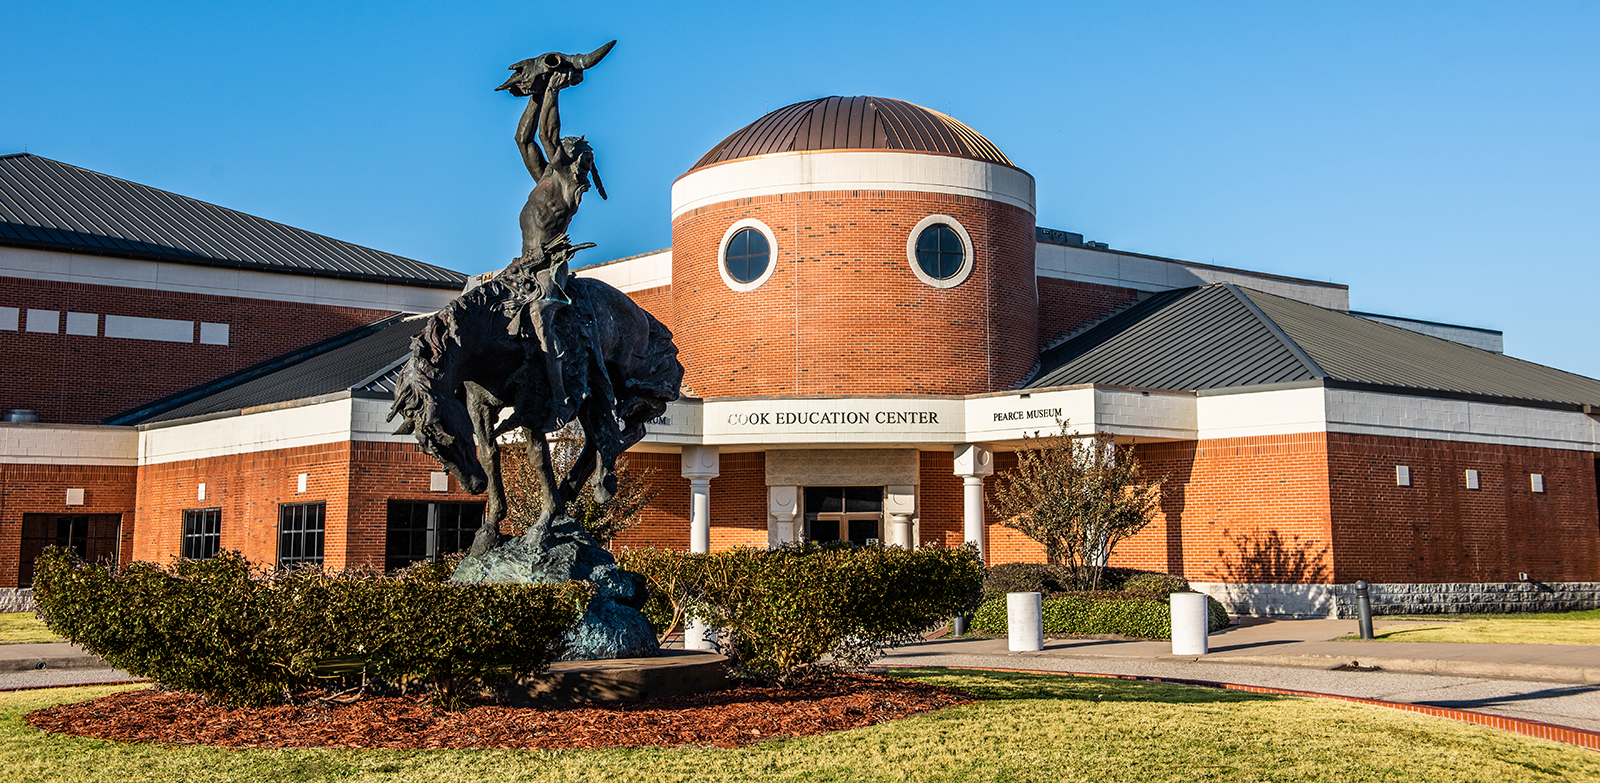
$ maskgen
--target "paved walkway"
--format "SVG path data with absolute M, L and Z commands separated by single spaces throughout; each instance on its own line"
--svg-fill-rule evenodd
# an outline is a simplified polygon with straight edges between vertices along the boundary
M 1265 620 L 1246 618 L 1242 624 L 1211 635 L 1207 656 L 1172 656 L 1170 642 L 1047 639 L 1043 652 L 1010 653 L 1006 639 L 939 639 L 900 648 L 879 664 L 891 666 L 960 666 L 1058 671 L 1190 679 L 1296 690 L 1470 710 L 1600 732 L 1600 646 L 1360 642 L 1336 642 L 1331 640 L 1357 631 L 1354 620 Z M 1335 666 L 1353 664 L 1378 670 L 1334 671 Z M 1378 626 L 1401 624 L 1377 621 Z

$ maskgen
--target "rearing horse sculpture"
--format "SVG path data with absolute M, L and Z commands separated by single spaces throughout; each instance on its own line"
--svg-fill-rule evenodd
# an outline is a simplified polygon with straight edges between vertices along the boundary
M 576 413 L 586 441 L 569 474 L 558 481 L 551 464 L 546 435 L 566 422 L 543 403 L 550 396 L 540 358 L 529 354 L 539 345 L 525 334 L 536 288 L 510 272 L 469 291 L 432 316 L 413 344 L 413 355 L 401 374 L 391 415 L 406 418 L 396 433 L 413 433 L 422 449 L 442 463 L 469 493 L 488 493 L 485 516 L 471 551 L 480 555 L 500 541 L 498 529 L 505 516 L 504 484 L 500 474 L 498 437 L 520 427 L 527 433 L 529 459 L 536 470 L 545 499 L 540 525 L 559 515 L 599 470 L 594 492 L 601 502 L 615 491 L 614 459 L 645 436 L 645 423 L 661 414 L 677 395 L 684 372 L 669 330 L 620 291 L 602 282 L 580 278 L 571 281 L 573 304 L 561 310 L 553 325 L 568 346 L 569 389 L 581 398 Z M 570 255 L 573 249 L 562 236 L 549 249 L 553 254 Z

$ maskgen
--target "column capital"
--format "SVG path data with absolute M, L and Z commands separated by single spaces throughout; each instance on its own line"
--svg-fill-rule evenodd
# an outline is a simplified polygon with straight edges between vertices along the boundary
M 960 476 L 988 476 L 994 473 L 994 461 L 992 452 L 988 448 L 975 444 L 957 444 L 953 447 L 954 455 L 954 474 Z
M 682 459 L 681 464 L 683 477 L 693 479 L 709 479 L 718 477 L 720 470 L 719 448 L 715 446 L 683 446 L 682 451 Z

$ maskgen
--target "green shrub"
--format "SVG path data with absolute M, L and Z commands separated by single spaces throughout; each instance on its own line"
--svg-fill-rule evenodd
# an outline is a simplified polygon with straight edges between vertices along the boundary
M 737 674 L 787 682 L 832 668 L 858 668 L 881 656 L 884 649 L 902 644 L 976 604 L 982 579 L 982 567 L 973 549 L 926 548 L 918 550 L 805 543 L 772 550 L 738 549 L 695 555 L 647 549 L 625 551 L 619 559 L 624 568 L 644 575 L 652 591 L 646 613 L 659 629 L 685 617 L 702 620 L 717 630 L 721 649 Z
M 542 670 L 556 657 L 563 632 L 576 623 L 588 598 L 583 585 L 458 585 L 447 582 L 448 567 L 417 568 L 392 578 L 373 574 L 326 575 L 310 570 L 272 574 L 253 573 L 244 557 L 227 551 L 211 559 L 181 561 L 170 569 L 139 562 L 120 569 L 82 563 L 68 549 L 50 548 L 36 561 L 35 598 L 50 629 L 133 674 L 234 705 L 262 705 L 279 701 L 294 691 L 321 686 L 336 687 L 373 681 L 392 684 L 429 683 L 442 703 L 454 703 L 462 683 L 487 684 Z
M 1088 591 L 1089 585 L 1081 584 L 1070 566 L 1035 563 L 1007 563 L 993 566 L 987 569 L 983 588 L 984 600 L 990 600 L 1012 592 L 1039 592 L 1047 596 Z M 1189 591 L 1190 587 L 1186 579 L 1164 573 L 1117 567 L 1105 567 L 1100 582 L 1102 591 L 1138 593 L 1165 598 L 1169 593 Z
M 1100 591 L 1061 594 L 1044 600 L 1042 604 L 1042 620 L 1045 634 L 1084 635 L 1114 634 L 1147 639 L 1169 639 L 1171 635 L 1171 615 L 1167 596 L 1155 597 L 1147 593 L 1123 591 Z M 1001 596 L 984 602 L 973 615 L 972 628 L 986 633 L 1003 634 L 1007 632 L 1007 607 L 1005 597 Z M 1230 621 L 1224 607 L 1214 599 L 1208 598 L 1208 624 L 1212 632 L 1227 627 Z

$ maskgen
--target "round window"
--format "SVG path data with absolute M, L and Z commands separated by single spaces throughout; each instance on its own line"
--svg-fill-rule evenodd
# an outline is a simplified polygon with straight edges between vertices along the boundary
M 957 275 L 962 269 L 965 259 L 965 249 L 960 236 L 947 224 L 937 223 L 924 228 L 917 238 L 915 245 L 915 254 L 918 265 L 927 276 L 936 280 L 947 280 Z
M 735 232 L 726 246 L 724 256 L 724 266 L 729 277 L 741 284 L 748 284 L 758 280 L 765 273 L 770 262 L 770 246 L 763 233 L 753 228 L 745 228 Z

